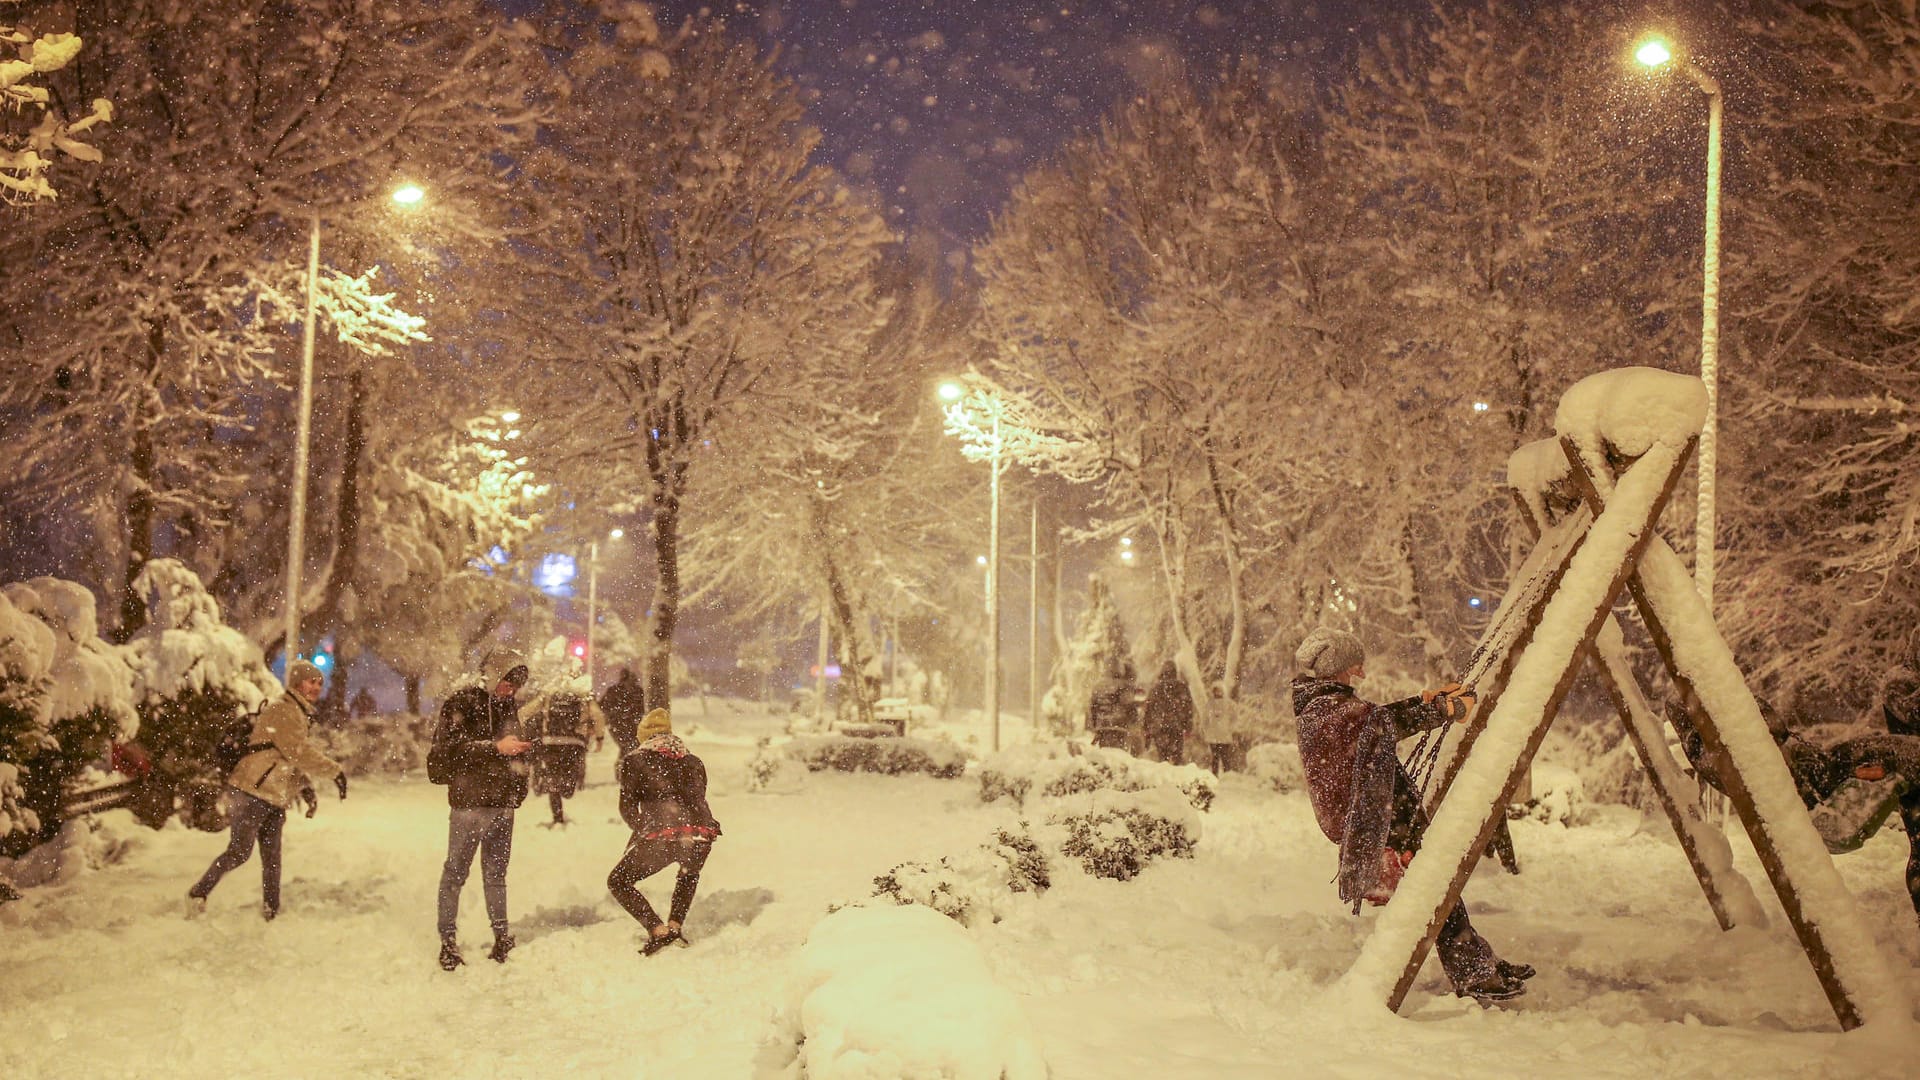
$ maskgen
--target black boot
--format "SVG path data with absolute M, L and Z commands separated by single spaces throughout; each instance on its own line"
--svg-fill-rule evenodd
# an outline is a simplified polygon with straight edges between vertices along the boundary
M 439 959 L 439 965 L 445 971 L 451 972 L 464 963 L 456 938 L 451 935 L 443 936 Z
M 489 954 L 489 959 L 497 963 L 504 963 L 511 951 L 516 946 L 516 941 L 511 934 L 504 932 L 496 932 L 494 944 Z
M 1533 966 L 1522 963 L 1514 963 L 1504 960 L 1496 960 L 1496 973 L 1503 978 L 1510 982 L 1523 982 L 1535 976 L 1536 970 Z
M 1456 996 L 1471 997 L 1483 1005 L 1510 1000 L 1526 994 L 1525 983 L 1517 979 L 1509 979 L 1496 972 L 1474 983 L 1454 989 Z
M 651 935 L 647 943 L 641 947 L 640 951 L 643 956 L 651 956 L 676 942 L 681 941 L 682 938 L 678 930 L 669 929 L 667 933 L 662 935 Z

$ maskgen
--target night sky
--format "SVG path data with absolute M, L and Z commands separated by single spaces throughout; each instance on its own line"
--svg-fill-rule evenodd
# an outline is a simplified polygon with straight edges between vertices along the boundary
M 1235 58 L 1254 58 L 1273 76 L 1310 80 L 1336 63 L 1369 28 L 1364 21 L 1408 9 L 1404 0 L 1369 3 L 1302 3 L 1291 0 L 1218 0 L 1209 4 L 1165 0 L 1056 0 L 801 0 L 791 3 L 739 3 L 725 11 L 731 28 L 779 51 L 781 69 L 798 83 L 827 138 L 823 154 L 850 178 L 882 193 L 892 219 L 912 240 L 918 257 L 958 266 L 969 243 L 981 237 L 1019 177 L 1076 134 L 1092 130 L 1112 106 L 1171 73 L 1187 72 L 1202 83 Z M 655 5 L 665 31 L 689 13 L 715 10 L 711 4 L 668 2 Z

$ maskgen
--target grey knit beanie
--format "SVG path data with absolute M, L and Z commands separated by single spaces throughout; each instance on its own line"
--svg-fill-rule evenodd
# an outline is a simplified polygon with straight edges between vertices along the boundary
M 1299 670 L 1321 678 L 1333 678 L 1365 661 L 1364 647 L 1356 636 L 1343 630 L 1322 626 L 1311 631 L 1296 651 L 1296 660 Z
M 291 688 L 306 680 L 324 678 L 321 670 L 310 661 L 303 659 L 295 659 L 288 668 L 285 683 L 287 687 Z

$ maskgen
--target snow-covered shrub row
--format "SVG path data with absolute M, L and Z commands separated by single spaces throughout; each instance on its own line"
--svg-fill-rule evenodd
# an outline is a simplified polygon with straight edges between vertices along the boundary
M 1270 742 L 1252 746 L 1247 753 L 1247 772 L 1264 786 L 1281 793 L 1302 790 L 1305 786 L 1303 767 L 1297 742 Z
M 401 774 L 424 769 L 426 753 L 431 743 L 433 720 L 415 714 L 397 713 L 351 719 L 342 727 L 329 729 L 315 724 L 311 730 L 323 750 L 351 776 L 371 774 Z
M 1123 881 L 1132 879 L 1147 865 L 1162 857 L 1190 858 L 1202 832 L 1199 813 L 1173 789 L 1164 787 L 1132 791 L 1103 790 L 1065 800 L 1048 815 L 1047 822 L 1066 831 L 1061 850 L 1064 855 L 1079 859 L 1085 871 L 1093 876 Z
M 1176 789 L 1196 810 L 1209 810 L 1216 792 L 1216 779 L 1210 772 L 1193 765 L 1175 766 L 1141 759 L 1116 748 L 1083 747 L 1074 743 L 1034 743 L 1007 748 L 983 761 L 980 771 L 982 802 L 991 802 L 1005 796 L 1021 806 L 1033 795 L 1055 798 L 1103 790 L 1130 791 L 1164 788 Z
M 1051 884 L 1049 858 L 1023 827 L 1022 831 L 998 830 L 991 841 L 958 856 L 944 856 L 935 863 L 905 862 L 875 880 L 875 897 L 891 898 L 896 904 L 921 904 L 970 927 L 1000 921 L 1009 911 L 1014 895 L 1043 893 Z
M 784 750 L 812 771 L 835 770 L 849 772 L 874 772 L 892 775 L 922 773 L 944 779 L 958 778 L 964 773 L 967 759 L 963 751 L 949 743 L 913 738 L 868 738 L 834 735 L 805 735 L 793 737 Z
M 914 904 L 896 907 L 849 907 L 833 912 L 813 928 L 796 960 L 787 1001 L 775 1016 L 775 1032 L 763 1062 L 776 1070 L 771 1075 L 812 1080 L 868 1080 L 879 1077 L 921 1080 L 1041 1080 L 1049 1075 L 1031 1024 L 1013 994 L 995 983 L 978 947 L 961 927 L 927 907 Z
M 1581 825 L 1587 818 L 1587 808 L 1582 779 L 1577 773 L 1564 767 L 1536 762 L 1532 769 L 1532 797 L 1509 804 L 1506 815 L 1513 820 L 1527 818 L 1547 824 L 1556 823 L 1566 826 Z
M 777 794 L 793 794 L 803 789 L 808 769 L 800 760 L 781 749 L 772 749 L 770 737 L 763 737 L 758 741 L 755 753 L 746 764 L 746 787 L 747 791 Z
M 0 857 L 0 881 L 21 889 L 68 883 L 85 873 L 119 863 L 144 842 L 128 828 L 132 819 L 121 810 L 104 814 L 81 817 L 63 823 L 52 839 L 33 848 L 18 858 Z

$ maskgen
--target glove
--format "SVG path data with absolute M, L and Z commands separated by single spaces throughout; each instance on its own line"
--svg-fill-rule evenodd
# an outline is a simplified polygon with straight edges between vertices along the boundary
M 317 794 L 310 784 L 300 791 L 298 797 L 306 805 L 305 817 L 312 818 L 316 814 L 318 802 Z
M 343 800 L 347 797 L 348 787 L 348 780 L 343 770 L 334 777 L 334 782 L 339 794 L 339 798 Z
M 1451 720 L 1463 719 L 1477 701 L 1477 696 L 1474 690 L 1457 682 L 1449 682 L 1439 687 L 1421 691 L 1422 701 L 1431 704 L 1438 702 L 1444 716 Z

